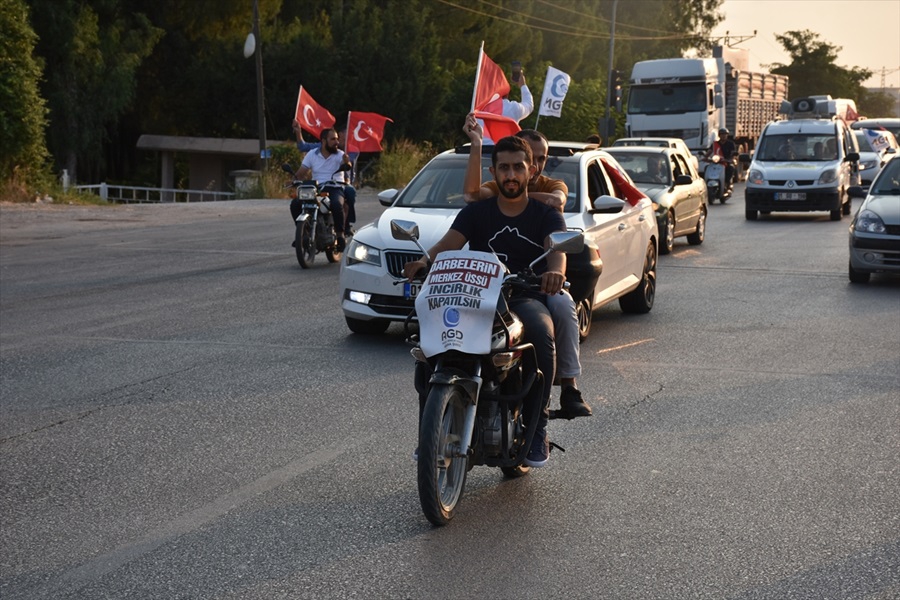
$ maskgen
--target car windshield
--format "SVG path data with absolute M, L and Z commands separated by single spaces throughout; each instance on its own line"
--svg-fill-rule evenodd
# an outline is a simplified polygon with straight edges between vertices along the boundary
M 614 142 L 612 146 L 615 147 L 641 147 L 645 146 L 654 147 L 669 147 L 669 143 L 661 140 L 641 140 L 619 139 Z
M 441 155 L 419 172 L 400 194 L 395 205 L 399 207 L 432 208 L 436 209 L 461 208 L 465 205 L 463 185 L 468 159 L 468 154 Z M 546 162 L 543 174 L 549 177 L 564 180 L 569 190 L 565 212 L 574 212 L 578 210 L 577 194 L 578 186 L 578 160 L 563 160 L 558 157 L 550 156 Z M 485 154 L 482 158 L 482 182 L 494 180 L 490 170 L 490 156 Z
M 672 177 L 672 169 L 667 156 L 657 153 L 616 152 L 613 148 L 608 151 L 618 162 L 636 184 L 640 184 L 671 185 Z
M 628 102 L 628 113 L 633 114 L 660 114 L 694 112 L 706 111 L 708 102 L 705 83 L 690 83 L 688 84 L 671 84 L 648 86 L 633 86 L 630 91 Z
M 884 166 L 876 179 L 873 183 L 870 190 L 869 194 L 894 195 L 900 195 L 900 160 L 895 158 L 891 160 Z
M 865 132 L 858 129 L 855 133 L 860 152 L 875 152 Z
M 831 161 L 837 159 L 836 136 L 832 133 L 811 134 L 797 133 L 795 134 L 768 134 L 764 136 L 755 152 L 755 159 L 763 161 Z

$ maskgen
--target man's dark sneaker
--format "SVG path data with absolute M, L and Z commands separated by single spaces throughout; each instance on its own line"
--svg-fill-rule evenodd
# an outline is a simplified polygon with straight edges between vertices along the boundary
M 592 416 L 592 409 L 583 399 L 580 390 L 571 386 L 565 386 L 561 392 L 560 397 L 560 412 L 564 413 L 570 418 L 588 416 Z
M 524 465 L 535 468 L 542 467 L 546 465 L 549 459 L 549 442 L 545 428 L 539 428 L 535 432 L 531 447 L 523 462 Z

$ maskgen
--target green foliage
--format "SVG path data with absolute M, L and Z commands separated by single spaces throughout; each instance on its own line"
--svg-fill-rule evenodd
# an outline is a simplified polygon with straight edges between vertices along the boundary
M 432 158 L 434 151 L 429 144 L 418 145 L 407 139 L 400 139 L 387 147 L 378 162 L 375 180 L 376 185 L 381 188 L 400 188 L 406 185 L 413 176 Z
M 42 177 L 48 155 L 44 139 L 47 110 L 45 100 L 40 96 L 38 86 L 42 73 L 41 64 L 32 56 L 37 37 L 27 21 L 28 10 L 23 0 L 0 0 L 0 182 L 9 182 L 9 193 L 31 180 Z
M 861 84 L 872 75 L 871 71 L 857 67 L 847 68 L 836 65 L 835 61 L 841 48 L 820 40 L 819 35 L 809 30 L 791 31 L 775 36 L 789 54 L 792 62 L 788 64 L 775 64 L 770 72 L 790 76 L 790 94 L 792 98 L 800 98 L 813 95 L 830 95 L 835 98 L 844 98 L 857 99 L 863 97 L 864 89 Z
M 898 110 L 897 101 L 889 95 L 881 92 L 874 92 L 864 89 L 862 94 L 857 100 L 857 107 L 861 115 L 873 117 L 891 117 L 900 118 L 900 110 Z

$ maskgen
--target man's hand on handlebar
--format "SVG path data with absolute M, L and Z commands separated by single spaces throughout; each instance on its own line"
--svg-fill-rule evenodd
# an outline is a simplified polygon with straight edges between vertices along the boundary
M 412 282 L 420 273 L 424 275 L 423 271 L 427 270 L 428 266 L 427 259 L 423 257 L 420 259 L 406 263 L 403 268 L 403 274 L 407 279 L 408 281 Z
M 541 291 L 546 294 L 550 295 L 557 294 L 561 291 L 566 280 L 565 276 L 563 273 L 555 271 L 547 271 L 541 275 Z

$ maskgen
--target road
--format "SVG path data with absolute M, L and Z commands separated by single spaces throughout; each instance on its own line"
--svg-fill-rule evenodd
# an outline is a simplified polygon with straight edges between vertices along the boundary
M 900 278 L 876 275 L 868 286 L 847 281 L 847 219 L 832 223 L 824 212 L 744 221 L 741 184 L 732 203 L 710 207 L 707 242 L 695 248 L 679 238 L 673 253 L 660 259 L 657 303 L 649 315 L 623 315 L 615 305 L 597 311 L 593 331 L 582 347 L 582 389 L 595 410 L 593 418 L 551 423 L 551 438 L 567 452 L 554 452 L 549 466 L 513 482 L 484 467 L 472 471 L 458 516 L 447 528 L 433 529 L 421 514 L 415 489 L 416 406 L 408 348 L 398 325 L 379 337 L 355 336 L 345 328 L 337 300 L 337 266 L 322 262 L 303 272 L 293 258 L 286 202 L 273 200 L 106 208 L 0 205 L 0 598 L 12 599 L 139 598 L 293 599 L 304 598 L 611 598 L 670 599 L 899 598 L 900 586 Z M 372 193 L 362 193 L 358 204 L 361 222 L 382 212 Z

